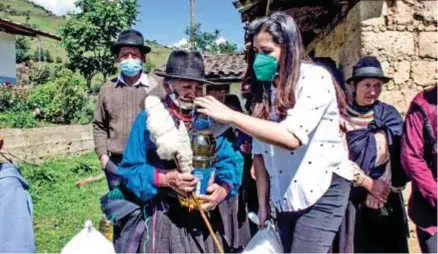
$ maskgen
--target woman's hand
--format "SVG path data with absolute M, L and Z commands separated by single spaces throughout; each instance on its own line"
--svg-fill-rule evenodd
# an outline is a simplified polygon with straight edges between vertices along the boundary
M 194 104 L 200 107 L 198 110 L 201 113 L 209 116 L 215 120 L 217 122 L 228 124 L 230 124 L 231 123 L 233 118 L 238 112 L 234 111 L 211 96 L 206 96 L 204 97 L 196 98 L 194 102 Z
M 198 195 L 199 199 L 203 200 L 205 202 L 201 204 L 201 208 L 208 211 L 209 210 L 214 210 L 218 204 L 219 204 L 226 198 L 228 194 L 228 190 L 222 186 L 215 183 L 210 184 L 208 187 L 206 191 L 207 191 L 208 195 Z
M 380 201 L 370 194 L 368 194 L 365 202 L 366 206 L 372 209 L 378 209 L 382 207 L 383 207 L 385 202 L 382 202 Z
M 259 226 L 260 229 L 264 229 L 265 226 L 265 222 L 270 214 L 270 208 L 269 204 L 259 204 L 258 215 L 260 221 L 258 222 L 260 223 Z
M 387 200 L 388 196 L 390 192 L 390 183 L 382 179 L 373 179 L 368 177 L 365 181 L 363 186 L 377 201 L 381 203 L 385 203 Z
M 253 180 L 257 180 L 256 175 L 255 168 L 253 164 L 250 169 L 250 173 L 251 177 Z

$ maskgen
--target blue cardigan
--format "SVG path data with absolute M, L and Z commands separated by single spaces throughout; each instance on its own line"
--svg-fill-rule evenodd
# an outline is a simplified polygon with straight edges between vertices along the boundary
M 132 127 L 118 172 L 121 178 L 121 181 L 132 193 L 143 201 L 148 201 L 159 193 L 159 188 L 154 185 L 154 174 L 155 168 L 169 169 L 174 168 L 173 163 L 159 159 L 155 152 L 156 148 L 155 144 L 150 139 L 150 134 L 146 125 L 147 116 L 145 112 L 141 112 L 137 117 Z M 217 160 L 215 165 L 216 169 L 215 182 L 219 184 L 224 183 L 232 187 L 227 198 L 234 196 L 238 191 L 242 180 L 243 166 L 243 158 L 239 151 L 235 150 L 232 144 L 224 135 L 220 135 L 216 140 L 216 152 Z

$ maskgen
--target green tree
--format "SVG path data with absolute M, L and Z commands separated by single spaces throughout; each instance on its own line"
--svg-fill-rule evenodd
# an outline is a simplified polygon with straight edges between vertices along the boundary
M 237 52 L 237 45 L 233 43 L 227 41 L 219 44 L 216 44 L 216 43 L 210 46 L 212 47 L 207 51 L 220 54 L 234 53 Z
M 229 53 L 233 53 L 237 51 L 237 45 L 233 43 L 227 42 L 222 43 L 218 44 L 216 42 L 220 35 L 220 30 L 217 29 L 212 32 L 205 32 L 201 30 L 201 24 L 198 23 L 195 25 L 194 32 L 195 50 L 203 52 L 222 53 L 220 54 Z M 186 35 L 190 36 L 190 29 L 189 27 L 185 30 Z
M 114 62 L 114 57 L 109 49 L 120 32 L 130 27 L 135 23 L 137 14 L 137 0 L 115 0 L 111 1 L 91 0 L 79 0 L 74 4 L 81 10 L 77 13 L 73 14 L 69 14 L 67 21 L 61 28 L 62 43 L 66 50 L 69 58 L 68 67 L 73 70 L 77 70 L 86 78 L 88 89 L 91 85 L 91 80 L 94 75 L 100 72 L 103 76 L 105 81 L 111 75 L 115 73 L 116 69 Z
M 28 38 L 22 36 L 18 36 L 16 40 L 16 45 L 15 43 L 16 51 L 16 63 L 21 63 L 26 61 L 30 59 L 30 52 L 29 54 L 30 47 L 30 43 Z

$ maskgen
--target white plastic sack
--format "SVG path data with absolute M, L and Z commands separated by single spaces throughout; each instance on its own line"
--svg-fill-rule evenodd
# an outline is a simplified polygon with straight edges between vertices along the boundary
M 72 238 L 62 250 L 61 254 L 78 254 L 82 253 L 86 254 L 90 253 L 91 254 L 114 254 L 116 253 L 114 249 L 113 244 L 109 241 L 98 231 L 94 228 L 91 221 L 88 219 L 85 223 L 85 228 Z
M 283 249 L 280 238 L 272 222 L 268 220 L 265 223 L 265 228 L 258 231 L 250 241 L 245 248 L 242 253 L 283 253 Z M 248 218 L 253 222 L 258 225 L 259 224 L 259 220 L 258 216 L 253 213 L 249 213 Z

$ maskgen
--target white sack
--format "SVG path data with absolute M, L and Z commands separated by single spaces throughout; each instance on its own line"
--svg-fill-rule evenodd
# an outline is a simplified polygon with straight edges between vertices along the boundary
M 258 231 L 250 241 L 245 248 L 242 253 L 247 253 L 245 254 L 254 253 L 258 253 L 262 254 L 271 253 L 283 253 L 283 249 L 280 238 L 272 222 L 268 220 L 265 223 L 265 228 Z M 258 216 L 253 213 L 249 213 L 248 218 L 253 222 L 258 225 L 259 220 Z
M 88 219 L 85 223 L 85 227 L 67 243 L 62 250 L 61 254 L 114 254 L 116 253 L 114 249 L 113 244 L 109 241 L 98 231 L 92 226 L 92 222 Z

